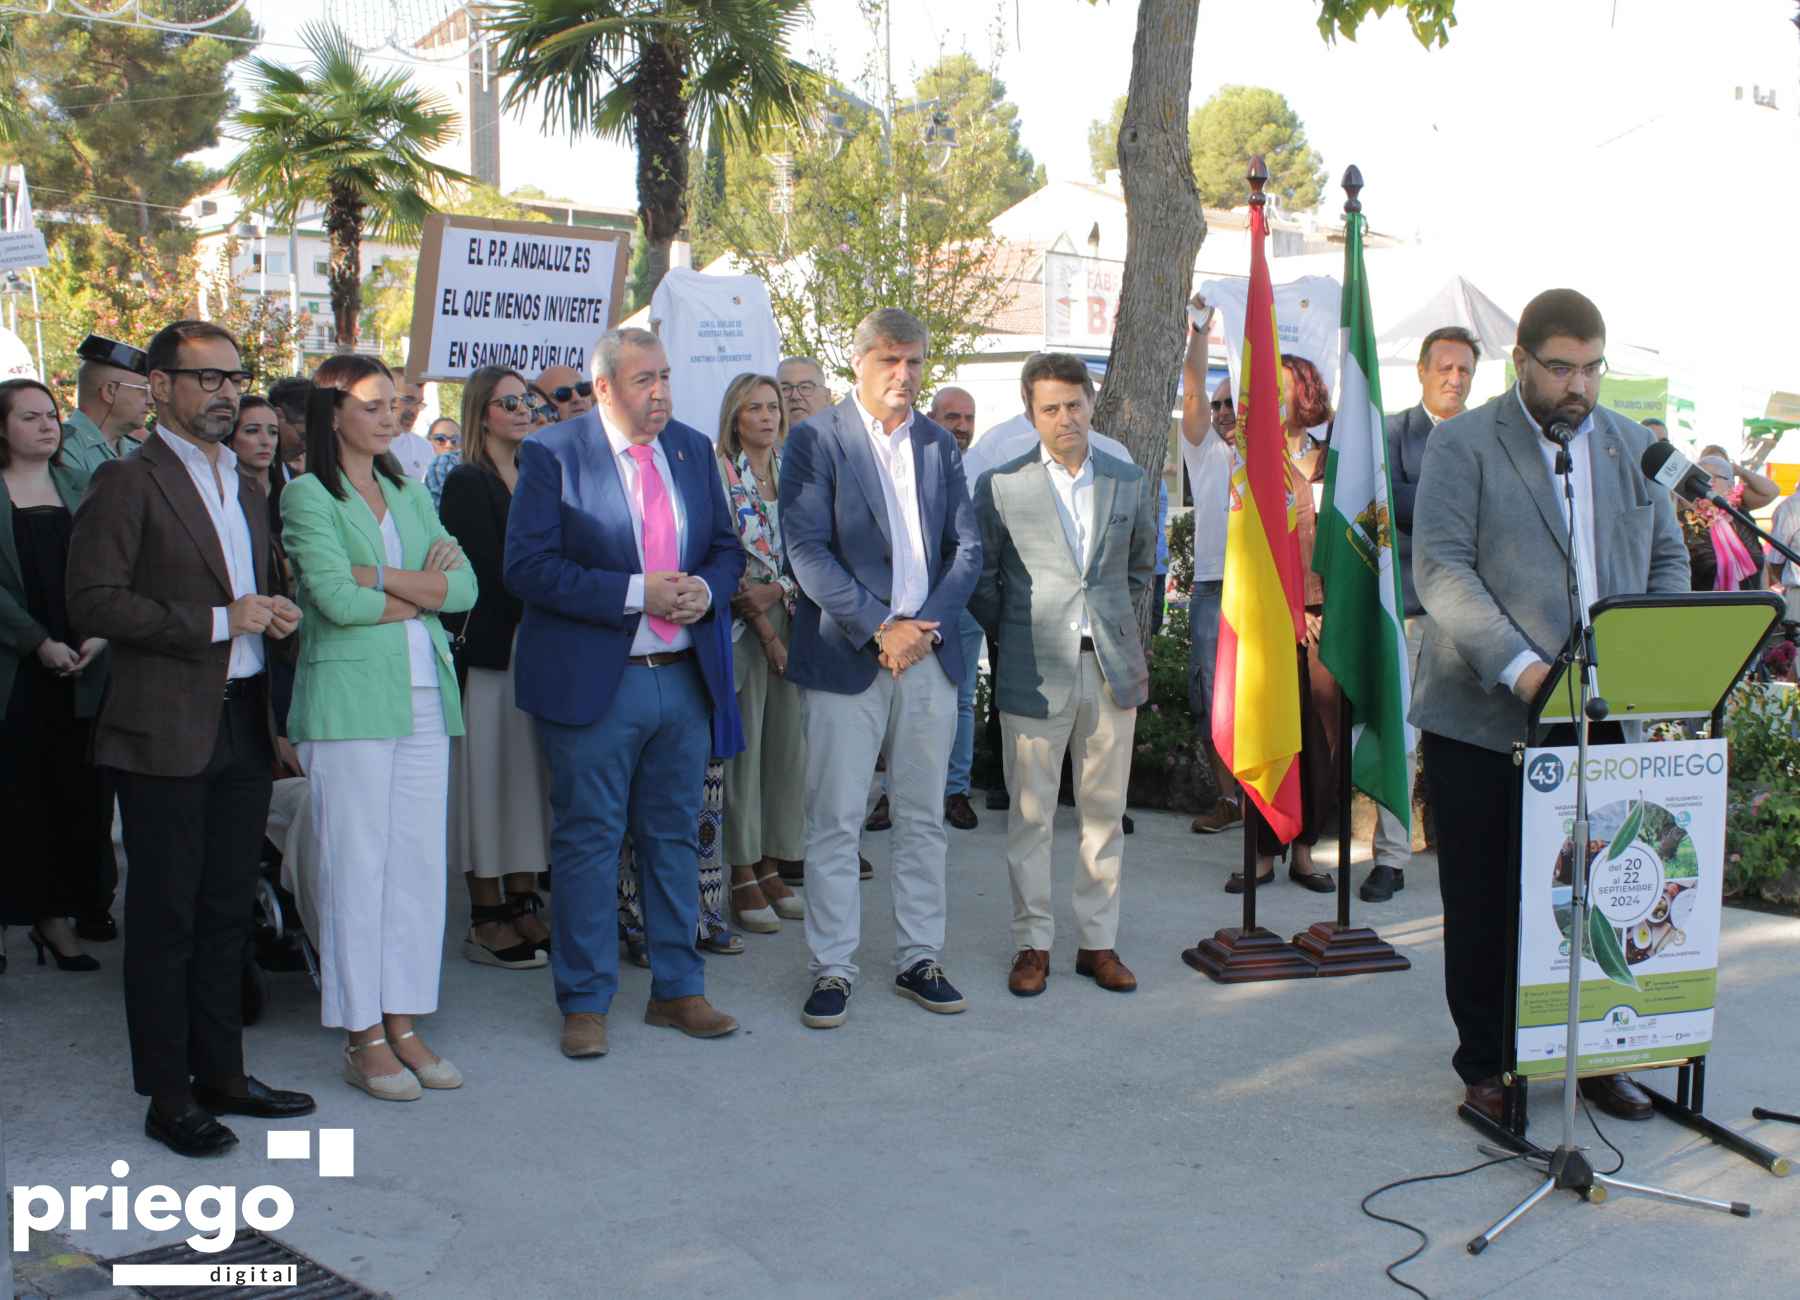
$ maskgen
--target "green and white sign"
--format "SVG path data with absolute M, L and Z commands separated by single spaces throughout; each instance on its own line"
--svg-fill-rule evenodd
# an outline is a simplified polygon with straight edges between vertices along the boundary
M 1589 839 L 1583 847 L 1572 844 L 1576 751 L 1573 747 L 1526 750 L 1523 808 L 1516 1071 L 1525 1077 L 1561 1073 L 1567 1048 L 1568 964 L 1573 954 L 1571 896 L 1575 863 L 1585 860 L 1590 872 L 1591 920 L 1582 939 L 1580 1070 L 1608 1071 L 1705 1055 L 1713 1030 L 1722 889 L 1727 758 L 1723 739 L 1597 747 L 1588 756 Z

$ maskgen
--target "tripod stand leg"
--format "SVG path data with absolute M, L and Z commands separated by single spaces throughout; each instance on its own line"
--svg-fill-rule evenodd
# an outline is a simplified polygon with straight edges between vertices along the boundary
M 1467 1243 L 1466 1248 L 1471 1255 L 1481 1254 L 1495 1239 L 1556 1189 L 1556 1179 L 1548 1178 L 1524 1200 L 1483 1233 Z
M 1752 1209 L 1748 1203 L 1720 1201 L 1627 1182 L 1597 1174 L 1593 1179 L 1597 1185 L 1693 1208 L 1708 1209 L 1741 1217 L 1749 1217 Z

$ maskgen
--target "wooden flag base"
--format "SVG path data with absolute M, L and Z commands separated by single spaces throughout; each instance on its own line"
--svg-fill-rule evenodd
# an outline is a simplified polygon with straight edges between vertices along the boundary
M 1354 927 L 1333 922 L 1318 922 L 1293 938 L 1293 946 L 1314 965 L 1316 974 L 1321 977 L 1411 970 L 1410 960 L 1401 955 L 1374 930 L 1366 927 Z
M 1182 952 L 1182 961 L 1215 981 L 1226 984 L 1312 977 L 1321 972 L 1318 966 L 1295 947 L 1264 928 L 1243 929 L 1234 927 L 1219 929 L 1215 935 Z

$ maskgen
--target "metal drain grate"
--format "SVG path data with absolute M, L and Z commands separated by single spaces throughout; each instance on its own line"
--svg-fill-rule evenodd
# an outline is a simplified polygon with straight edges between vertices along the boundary
M 200 1254 L 181 1242 L 102 1262 L 105 1269 L 117 1264 L 214 1264 L 230 1266 L 294 1265 L 298 1284 L 292 1287 L 248 1287 L 227 1289 L 217 1286 L 161 1286 L 132 1288 L 140 1294 L 165 1300 L 188 1296 L 208 1300 L 261 1300 L 278 1296 L 286 1300 L 385 1300 L 385 1293 L 374 1292 L 328 1269 L 257 1229 L 241 1226 L 228 1250 L 214 1254 Z

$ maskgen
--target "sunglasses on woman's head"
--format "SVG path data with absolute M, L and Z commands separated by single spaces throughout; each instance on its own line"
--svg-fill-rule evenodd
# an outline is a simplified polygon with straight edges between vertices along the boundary
M 550 395 L 554 401 L 560 404 L 570 401 L 576 395 L 585 398 L 592 397 L 595 388 L 591 382 L 583 381 L 572 386 L 560 386 L 552 390 Z
M 431 443 L 447 448 L 453 448 L 460 447 L 461 443 L 460 437 L 446 434 L 437 434 L 430 437 Z

